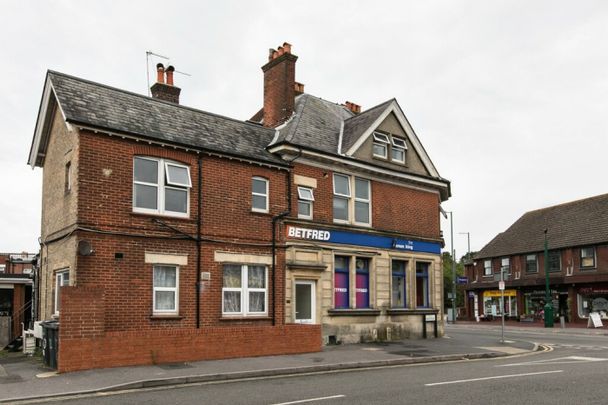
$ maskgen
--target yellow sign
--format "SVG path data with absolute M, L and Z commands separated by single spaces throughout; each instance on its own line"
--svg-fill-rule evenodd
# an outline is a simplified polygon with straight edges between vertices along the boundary
M 483 296 L 486 297 L 500 297 L 501 295 L 501 291 L 499 290 L 489 290 L 483 292 Z M 504 290 L 503 292 L 505 297 L 507 296 L 511 297 L 515 297 L 518 295 L 517 294 L 516 290 Z

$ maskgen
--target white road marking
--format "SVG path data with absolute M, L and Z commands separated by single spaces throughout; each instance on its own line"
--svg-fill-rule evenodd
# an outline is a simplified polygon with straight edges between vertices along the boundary
M 506 364 L 502 365 L 495 366 L 498 367 L 521 366 L 543 365 L 564 364 L 568 364 L 588 362 L 593 362 L 608 361 L 608 358 L 599 358 L 576 356 L 569 356 L 567 357 L 562 357 L 550 359 L 533 361 L 527 362 Z
M 311 402 L 321 401 L 331 399 L 341 398 L 345 397 L 345 395 L 339 394 L 340 395 L 335 395 L 331 396 L 314 398 L 308 399 L 298 400 L 289 402 L 285 402 L 273 404 L 271 405 L 284 405 L 297 404 Z
M 433 386 L 453 384 L 471 382 L 490 380 L 497 379 L 511 378 L 527 376 L 547 374 L 560 373 L 564 370 L 553 370 L 555 371 L 550 371 L 530 373 L 517 374 L 496 376 L 476 378 L 471 379 L 448 381 L 444 382 L 432 383 L 425 384 L 425 386 Z

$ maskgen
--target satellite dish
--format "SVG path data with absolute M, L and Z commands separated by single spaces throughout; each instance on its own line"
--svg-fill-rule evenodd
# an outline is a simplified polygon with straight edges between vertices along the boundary
M 82 256 L 88 256 L 92 254 L 94 252 L 91 245 L 90 241 L 86 240 L 80 240 L 78 243 L 78 254 Z

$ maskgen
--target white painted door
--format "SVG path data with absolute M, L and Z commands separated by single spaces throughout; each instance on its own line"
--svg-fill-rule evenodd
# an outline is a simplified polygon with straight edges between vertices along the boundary
M 295 284 L 295 323 L 315 323 L 315 281 L 308 281 L 298 280 Z

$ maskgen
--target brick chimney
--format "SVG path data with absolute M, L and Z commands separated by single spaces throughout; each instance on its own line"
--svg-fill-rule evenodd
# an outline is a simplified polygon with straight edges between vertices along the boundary
M 361 112 L 361 106 L 357 104 L 353 103 L 349 101 L 346 101 L 344 105 L 347 108 L 352 112 L 356 114 L 362 113 Z
M 291 54 L 291 45 L 285 42 L 282 46 L 279 46 L 277 50 L 271 49 L 269 51 L 268 63 L 262 67 L 264 74 L 264 93 L 263 116 L 263 125 L 267 127 L 276 127 L 290 118 L 294 110 L 294 99 L 296 95 L 295 66 L 298 56 Z M 303 91 L 304 86 L 298 83 L 298 93 Z
M 179 97 L 181 89 L 175 86 L 174 87 L 173 74 L 175 70 L 173 66 L 169 66 L 165 69 L 162 63 L 158 63 L 157 66 L 157 81 L 151 88 L 152 97 L 179 104 Z M 164 80 L 166 75 L 166 81 Z

